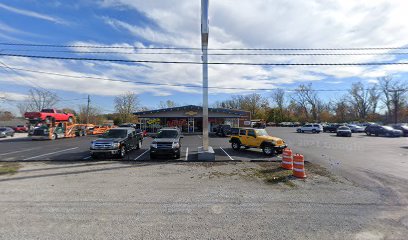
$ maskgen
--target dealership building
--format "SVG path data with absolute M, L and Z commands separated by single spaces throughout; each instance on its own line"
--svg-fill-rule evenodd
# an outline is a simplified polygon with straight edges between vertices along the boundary
M 142 128 L 146 129 L 152 132 L 162 127 L 179 127 L 184 133 L 198 133 L 202 132 L 202 106 L 189 105 L 185 106 L 145 111 L 133 113 L 138 117 L 140 123 L 142 123 Z M 224 124 L 228 124 L 234 127 L 242 127 L 250 125 L 251 116 L 250 112 L 241 110 L 218 108 L 209 108 L 209 131 L 212 132 L 217 125 Z

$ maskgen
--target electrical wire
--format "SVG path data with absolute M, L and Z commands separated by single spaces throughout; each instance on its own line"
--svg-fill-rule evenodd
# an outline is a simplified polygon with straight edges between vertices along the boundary
M 145 47 L 123 46 L 114 46 L 92 45 L 75 45 L 53 44 L 45 44 L 23 43 L 13 43 L 1 42 L 0 45 L 9 46 L 17 46 L 40 47 L 65 48 L 90 48 L 113 49 L 131 49 L 162 50 L 166 49 L 175 50 L 202 50 L 202 48 L 194 47 Z M 210 48 L 207 50 L 228 51 L 340 51 L 347 50 L 345 51 L 354 50 L 389 50 L 408 49 L 408 47 L 347 47 L 345 48 Z
M 88 76 L 82 76 L 63 74 L 43 71 L 28 69 L 10 67 L 17 71 L 21 71 L 37 73 L 49 75 L 59 76 L 72 78 L 83 79 L 87 79 L 102 80 L 116 82 L 122 82 L 138 84 L 144 85 L 161 86 L 179 87 L 196 88 L 204 88 L 200 85 L 184 84 L 159 83 L 154 82 L 136 81 L 118 79 L 98 77 Z M 209 86 L 208 89 L 229 90 L 237 90 L 260 91 L 272 91 L 278 88 L 250 88 L 228 87 L 221 87 Z M 349 91 L 349 89 L 314 89 L 310 91 L 323 92 L 332 92 Z M 298 90 L 299 89 L 284 89 L 289 92 Z M 80 98 L 74 100 L 80 100 Z M 87 99 L 86 97 L 81 99 Z M 369 89 L 364 89 L 367 90 Z
M 92 61 L 111 62 L 134 63 L 141 63 L 164 64 L 185 64 L 202 65 L 202 62 L 186 61 L 168 61 L 146 60 L 137 60 L 115 59 L 100 58 L 78 57 L 64 57 L 50 56 L 36 55 L 14 54 L 8 54 L 0 53 L 0 56 L 20 57 L 25 58 L 51 59 L 62 60 Z M 408 62 L 377 62 L 355 63 L 260 63 L 238 62 L 209 62 L 208 65 L 229 65 L 262 66 L 367 66 L 390 65 L 408 65 Z
M 82 54 L 112 54 L 135 55 L 188 55 L 201 56 L 201 53 L 179 52 L 131 52 L 109 51 L 83 51 L 61 50 L 49 50 L 27 49 L 1 49 L 5 52 L 30 52 L 53 53 L 59 53 Z M 369 53 L 208 53 L 208 55 L 213 56 L 346 56 L 383 55 L 408 55 L 408 52 L 398 52 L 376 53 L 371 52 Z

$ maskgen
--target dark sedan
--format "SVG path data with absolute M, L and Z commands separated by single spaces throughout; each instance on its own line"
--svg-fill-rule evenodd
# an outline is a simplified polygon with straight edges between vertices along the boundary
M 397 130 L 401 130 L 402 132 L 404 137 L 407 137 L 408 135 L 408 125 L 395 124 L 397 125 L 392 125 L 392 128 Z
M 366 127 L 365 132 L 368 136 L 372 135 L 379 136 L 394 137 L 398 137 L 402 136 L 402 131 L 400 130 L 393 129 L 393 128 L 389 126 L 371 125 Z
M 8 136 L 14 137 L 15 132 L 12 128 L 6 127 L 0 127 L 0 137 L 4 138 Z

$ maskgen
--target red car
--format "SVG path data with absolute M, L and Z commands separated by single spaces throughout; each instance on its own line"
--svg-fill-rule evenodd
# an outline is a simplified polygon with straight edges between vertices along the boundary
M 15 127 L 13 127 L 13 130 L 16 132 L 25 133 L 23 132 L 28 132 L 28 128 L 26 126 L 22 125 L 18 125 Z
M 25 118 L 31 121 L 31 120 L 36 121 L 45 121 L 46 123 L 50 123 L 54 121 L 64 121 L 73 122 L 74 120 L 74 115 L 70 113 L 66 113 L 61 110 L 51 109 L 43 109 L 39 112 L 26 112 L 24 115 Z

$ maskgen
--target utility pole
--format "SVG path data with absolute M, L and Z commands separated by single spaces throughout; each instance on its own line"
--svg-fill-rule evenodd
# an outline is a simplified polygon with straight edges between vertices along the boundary
M 207 53 L 208 47 L 208 41 L 209 33 L 208 18 L 209 0 L 201 0 L 201 28 L 202 50 L 202 68 L 203 74 L 202 72 L 203 84 L 203 111 L 202 115 L 203 123 L 203 134 L 202 138 L 203 142 L 203 146 L 198 148 L 198 160 L 208 160 L 215 161 L 215 154 L 213 148 L 209 146 L 208 108 L 208 51 Z
M 87 110 L 86 123 L 88 126 L 89 122 L 89 115 L 90 101 L 90 95 L 88 95 L 87 100 Z
M 208 10 L 209 0 L 201 0 L 201 28 L 202 50 L 202 57 L 203 65 L 202 63 L 203 79 L 203 138 L 202 136 L 203 142 L 203 150 L 208 151 L 209 142 L 208 131 L 208 63 L 208 39 L 209 35 L 208 16 Z

